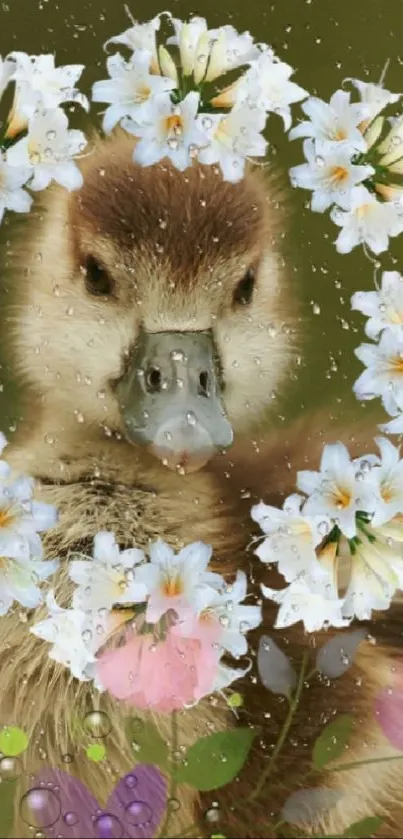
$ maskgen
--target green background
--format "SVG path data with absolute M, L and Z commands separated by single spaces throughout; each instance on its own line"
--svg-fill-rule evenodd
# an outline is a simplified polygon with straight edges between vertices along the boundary
M 350 311 L 350 296 L 356 290 L 373 289 L 374 267 L 360 248 L 349 255 L 338 255 L 333 243 L 338 231 L 326 215 L 313 214 L 308 208 L 309 193 L 290 188 L 291 217 L 284 241 L 284 256 L 289 266 L 293 292 L 300 299 L 303 336 L 301 348 L 302 364 L 290 372 L 287 391 L 277 407 L 280 420 L 321 405 L 338 421 L 352 411 L 356 422 L 368 411 L 379 410 L 379 404 L 359 404 L 351 392 L 352 385 L 362 368 L 352 352 L 364 339 L 362 315 Z M 378 81 L 385 63 L 390 58 L 385 84 L 392 91 L 403 91 L 402 1 L 398 0 L 336 0 L 251 0 L 250 4 L 235 0 L 210 0 L 194 6 L 186 2 L 174 2 L 170 8 L 174 15 L 183 18 L 195 13 L 205 16 L 212 27 L 231 22 L 238 30 L 249 29 L 256 39 L 271 44 L 282 59 L 292 64 L 296 71 L 294 78 L 301 86 L 327 100 L 347 76 Z M 89 94 L 92 81 L 106 77 L 103 42 L 130 25 L 123 2 L 115 0 L 9 0 L 0 4 L 0 55 L 16 49 L 32 53 L 56 52 L 57 63 L 85 63 L 86 69 L 80 88 Z M 7 434 L 19 416 L 18 383 L 13 373 L 8 353 L 4 353 L 17 311 L 8 307 L 14 285 L 18 283 L 18 273 L 13 267 L 16 245 L 13 234 L 16 224 L 22 231 L 28 220 L 9 215 L 0 229 L 1 261 L 1 297 L 0 347 L 3 359 L 0 396 L 1 426 Z M 300 141 L 288 142 L 279 117 L 271 116 L 266 132 L 277 164 L 286 173 L 289 167 L 303 161 Z M 148 20 L 165 6 L 153 0 L 128 4 L 137 20 Z M 402 235 L 381 260 L 385 268 L 398 268 L 403 254 Z M 99 125 L 98 113 L 102 106 L 93 106 L 92 120 Z M 294 117 L 301 116 L 300 108 L 295 106 Z M 0 107 L 0 119 L 7 117 Z

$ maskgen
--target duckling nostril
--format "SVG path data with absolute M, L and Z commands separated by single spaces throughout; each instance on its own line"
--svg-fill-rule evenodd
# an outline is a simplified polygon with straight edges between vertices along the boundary
M 147 392 L 153 393 L 161 391 L 162 385 L 162 377 L 160 369 L 152 366 L 147 369 L 145 376 L 145 384 Z
M 199 381 L 198 394 L 207 397 L 210 395 L 210 377 L 208 371 L 202 371 L 199 375 Z

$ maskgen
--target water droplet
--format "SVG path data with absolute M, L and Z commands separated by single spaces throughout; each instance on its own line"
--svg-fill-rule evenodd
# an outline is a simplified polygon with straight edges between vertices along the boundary
M 208 116 L 204 116 L 201 121 L 202 123 L 203 128 L 204 128 L 207 130 L 211 128 L 213 124 L 212 118 Z
M 102 813 L 94 822 L 94 827 L 99 835 L 99 839 L 119 839 L 123 834 L 123 827 L 119 819 L 113 813 Z
M 48 130 L 46 134 L 47 139 L 51 141 L 55 139 L 56 137 L 56 131 L 54 130 Z
M 37 787 L 30 790 L 22 797 L 20 804 L 20 814 L 23 821 L 31 827 L 45 828 L 50 827 L 58 820 L 61 814 L 61 803 L 56 793 L 51 789 Z
M 66 764 L 72 763 L 74 759 L 73 755 L 70 753 L 66 753 L 62 755 L 62 762 Z
M 92 637 L 92 632 L 88 629 L 87 629 L 82 632 L 82 638 L 85 643 L 87 643 L 91 641 Z
M 109 734 L 112 728 L 112 724 L 107 714 L 102 711 L 93 711 L 86 715 L 83 721 L 83 725 L 85 730 L 94 737 L 99 738 L 104 738 Z
M 21 776 L 23 769 L 22 762 L 16 757 L 3 757 L 0 761 L 0 777 L 2 781 L 14 780 Z
M 205 819 L 210 823 L 217 823 L 220 819 L 220 811 L 218 807 L 211 807 L 206 811 L 205 815 Z
M 125 815 L 127 822 L 137 827 L 143 827 L 148 824 L 149 824 L 152 818 L 153 814 L 152 810 L 148 803 L 139 800 L 135 800 L 130 802 L 125 809 Z
M 79 819 L 77 814 L 71 811 L 65 814 L 63 818 L 64 822 L 69 826 L 72 826 L 78 823 Z
M 197 418 L 194 412 L 190 411 L 186 413 L 186 418 L 189 425 L 194 426 L 197 424 Z
M 127 788 L 131 789 L 135 788 L 138 784 L 138 782 L 137 777 L 133 774 L 129 774 L 125 777 L 124 782 Z
M 226 615 L 221 615 L 219 619 L 219 623 L 224 627 L 228 627 L 230 622 L 229 617 Z

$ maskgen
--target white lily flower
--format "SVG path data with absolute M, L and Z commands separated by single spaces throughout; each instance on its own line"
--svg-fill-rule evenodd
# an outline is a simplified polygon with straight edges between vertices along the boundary
M 0 100 L 14 72 L 16 67 L 15 62 L 11 60 L 7 56 L 5 60 L 0 55 Z
M 68 119 L 65 113 L 60 109 L 42 111 L 30 122 L 28 135 L 19 141 L 7 151 L 7 163 L 14 167 L 30 167 L 33 177 L 29 184 L 31 190 L 41 190 L 46 188 L 52 180 L 69 190 L 74 190 L 80 188 L 83 182 L 82 174 L 71 158 L 84 150 L 87 143 L 85 135 L 80 130 L 68 130 Z
M 22 541 L 15 538 L 0 547 L 0 616 L 5 615 L 16 600 L 23 606 L 30 609 L 35 608 L 42 602 L 42 594 L 38 584 L 54 574 L 59 565 L 58 560 L 46 561 L 30 557 L 28 546 Z
M 205 77 L 205 82 L 211 82 L 220 76 L 245 64 L 253 61 L 259 57 L 260 53 L 259 48 L 255 45 L 252 37 L 248 31 L 240 33 L 231 25 L 223 25 L 214 33 L 216 37 L 212 44 L 210 56 Z
M 229 107 L 236 104 L 256 105 L 266 111 L 278 114 L 284 121 L 285 130 L 289 130 L 291 123 L 291 114 L 290 105 L 301 100 L 309 94 L 304 89 L 289 80 L 293 70 L 291 66 L 283 62 L 276 60 L 271 51 L 266 50 L 255 60 L 251 61 L 250 69 L 232 84 L 213 98 L 211 103 L 215 108 Z
M 371 620 L 372 610 L 384 610 L 389 608 L 391 600 L 399 585 L 399 578 L 395 568 L 400 565 L 402 574 L 403 570 L 403 559 L 386 542 L 376 541 L 372 542 L 360 533 L 359 542 L 355 546 L 355 552 L 351 559 L 351 570 L 349 583 L 345 595 L 345 600 L 341 613 L 350 620 L 355 616 L 360 620 Z
M 351 461 L 349 453 L 344 444 L 338 442 L 324 446 L 322 454 L 319 472 L 309 471 L 300 471 L 297 475 L 297 487 L 309 496 L 303 508 L 303 515 L 323 515 L 331 517 L 337 524 L 342 532 L 349 538 L 356 536 L 356 509 L 366 510 L 368 505 L 373 503 L 373 494 L 371 489 L 366 487 L 364 481 L 357 480 L 357 469 L 355 464 Z
M 29 212 L 33 199 L 22 187 L 29 179 L 32 173 L 30 167 L 22 167 L 17 169 L 10 165 L 5 161 L 0 159 L 0 224 L 6 210 L 11 210 L 15 212 Z
M 247 578 L 243 571 L 238 571 L 234 583 L 224 586 L 224 580 L 217 575 L 217 583 L 211 576 L 208 580 L 216 584 L 205 592 L 205 605 L 197 614 L 191 613 L 184 613 L 172 630 L 176 634 L 185 637 L 217 638 L 217 625 L 219 625 L 219 648 L 227 651 L 237 658 L 247 652 L 248 646 L 245 634 L 259 625 L 262 620 L 261 607 L 242 604 L 247 595 Z
M 41 539 L 38 534 L 54 526 L 57 520 L 57 513 L 55 508 L 51 505 L 32 500 L 33 486 L 33 481 L 26 478 L 19 478 L 12 483 L 0 487 L 0 552 L 7 551 L 10 545 L 14 544 L 16 540 L 26 545 L 29 553 L 40 559 L 43 554 Z
M 367 368 L 359 377 L 352 388 L 359 399 L 366 400 L 381 397 L 386 410 L 392 415 L 396 412 L 396 404 L 403 401 L 403 336 L 386 329 L 382 333 L 378 344 L 363 343 L 355 350 L 355 354 Z
M 366 476 L 366 480 L 373 488 L 376 499 L 376 505 L 374 510 L 370 509 L 366 512 L 372 513 L 371 528 L 375 528 L 386 523 L 398 514 L 403 514 L 403 461 L 400 457 L 400 450 L 384 437 L 375 438 L 381 455 L 381 460 L 371 468 Z
M 351 207 L 349 211 L 343 211 L 335 207 L 331 212 L 331 218 L 342 229 L 336 241 L 336 247 L 339 253 L 349 253 L 357 244 L 365 243 L 376 254 L 386 251 L 389 245 L 389 238 L 399 235 L 403 230 L 403 207 L 401 203 L 395 202 L 381 202 L 362 185 L 353 188 L 351 195 Z
M 317 155 L 314 141 L 309 139 L 304 141 L 304 153 L 308 163 L 297 166 L 290 169 L 291 185 L 313 190 L 311 209 L 317 212 L 323 212 L 334 203 L 347 210 L 350 206 L 352 190 L 354 186 L 374 174 L 373 167 L 366 165 L 356 165 L 352 163 L 350 151 L 346 148 L 332 149 L 321 156 Z
M 120 550 L 115 540 L 113 532 L 99 532 L 95 537 L 94 541 L 93 560 L 74 560 L 69 563 L 69 577 L 78 587 L 73 594 L 73 607 L 86 611 L 105 609 L 111 609 L 114 604 L 137 603 L 145 601 L 148 593 L 145 585 L 137 583 L 134 567 L 144 560 L 144 552 L 137 549 Z
M 200 82 L 204 75 L 210 53 L 211 41 L 215 35 L 208 32 L 206 19 L 199 16 L 193 16 L 188 23 L 174 17 L 171 21 L 175 31 L 175 35 L 167 39 L 167 44 L 173 44 L 179 47 L 181 68 L 184 76 L 188 76 L 194 73 L 196 84 Z
M 11 470 L 9 466 L 5 461 L 0 459 L 0 481 L 4 481 L 10 476 Z M 6 438 L 4 434 L 0 431 L 0 455 L 2 454 L 4 449 L 8 443 Z
M 57 108 L 61 103 L 72 102 L 80 104 L 86 110 L 90 109 L 87 98 L 77 90 L 75 85 L 81 76 L 85 65 L 66 65 L 55 68 L 55 57 L 50 54 L 31 56 L 22 52 L 12 52 L 9 57 L 15 62 L 13 78 L 16 84 L 15 96 L 7 130 L 7 136 L 14 136 L 21 131 L 34 116 L 35 112 L 39 107 L 50 110 Z
M 198 124 L 208 133 L 208 141 L 200 151 L 198 158 L 201 163 L 208 164 L 219 163 L 225 181 L 238 182 L 243 176 L 247 157 L 264 156 L 268 145 L 260 132 L 264 129 L 266 118 L 265 112 L 257 107 L 251 107 L 241 104 L 236 106 L 227 114 L 219 114 L 199 115 Z
M 374 339 L 386 328 L 398 334 L 402 334 L 403 320 L 403 277 L 398 271 L 383 271 L 380 290 L 371 292 L 356 292 L 351 299 L 351 305 L 352 309 L 360 311 L 369 318 L 365 326 L 365 333 L 369 338 Z
M 381 431 L 390 434 L 403 434 L 403 389 L 397 392 L 393 391 L 393 397 L 385 407 L 388 413 L 394 418 L 387 423 L 381 424 L 379 426 Z
M 49 591 L 46 600 L 49 617 L 33 626 L 30 630 L 34 635 L 52 644 L 48 657 L 70 668 L 73 676 L 81 680 L 86 680 L 90 678 L 87 674 L 88 665 L 95 663 L 95 656 L 86 640 L 87 634 L 91 632 L 88 628 L 88 619 L 85 613 L 78 609 L 63 609 L 56 602 L 53 591 Z
M 258 523 L 267 537 L 254 552 L 263 563 L 278 563 L 278 569 L 288 583 L 297 578 L 305 574 L 312 576 L 321 575 L 321 567 L 317 560 L 315 549 L 318 545 L 330 531 L 332 527 L 329 517 L 322 515 L 312 516 L 301 514 L 301 505 L 305 500 L 301 495 L 293 494 L 286 499 L 282 510 L 262 503 L 254 506 L 251 512 L 252 519 Z
M 152 101 L 152 113 L 149 123 L 141 126 L 128 119 L 122 120 L 122 126 L 128 131 L 140 139 L 134 148 L 133 159 L 141 165 L 148 166 L 168 157 L 181 172 L 191 165 L 193 151 L 206 143 L 206 137 L 199 128 L 196 122 L 196 118 L 199 102 L 199 94 L 192 90 L 178 106 L 172 103 L 169 94 L 156 95 Z
M 332 95 L 329 104 L 316 97 L 310 97 L 301 107 L 305 114 L 310 117 L 310 121 L 304 121 L 290 131 L 289 138 L 294 139 L 300 137 L 312 137 L 315 141 L 318 154 L 322 154 L 326 149 L 333 148 L 338 145 L 342 144 L 351 151 L 366 151 L 367 147 L 366 142 L 358 126 L 367 116 L 369 110 L 367 104 L 350 104 L 350 94 L 339 89 Z
M 368 83 L 360 80 L 351 78 L 349 79 L 359 92 L 361 100 L 368 108 L 367 120 L 371 121 L 389 104 L 396 104 L 403 94 L 394 94 L 387 90 L 379 84 Z
M 287 588 L 278 591 L 261 584 L 263 596 L 281 605 L 275 623 L 275 628 L 284 628 L 302 621 L 307 632 L 314 632 L 319 631 L 325 626 L 331 626 L 340 627 L 348 625 L 349 621 L 344 618 L 341 611 L 344 600 L 333 597 L 332 585 L 323 580 L 310 580 L 303 579 L 292 582 Z
M 402 159 L 403 157 L 403 116 L 392 121 L 392 126 L 390 131 L 377 150 L 382 156 L 379 161 L 380 165 L 388 167 L 391 172 L 402 173 L 403 167 Z
M 158 621 L 166 612 L 172 609 L 176 612 L 179 618 L 186 616 L 190 608 L 195 612 L 201 611 L 208 605 L 213 594 L 212 588 L 217 588 L 222 582 L 222 577 L 206 570 L 212 554 L 211 547 L 201 542 L 196 542 L 185 547 L 176 554 L 163 540 L 158 540 L 151 545 L 150 552 L 150 562 L 139 566 L 137 573 L 137 582 L 145 585 L 149 594 L 146 615 L 146 620 L 153 623 Z
M 134 52 L 138 50 L 147 50 L 151 55 L 151 68 L 153 73 L 159 73 L 159 68 L 156 41 L 156 33 L 160 28 L 160 14 L 149 21 L 144 23 L 136 23 L 122 33 L 109 39 L 103 47 L 107 48 L 109 44 L 121 44 L 128 47 Z
M 96 82 L 93 86 L 92 93 L 92 101 L 97 102 L 111 103 L 105 112 L 103 122 L 103 129 L 106 133 L 110 133 L 117 123 L 124 117 L 128 117 L 136 122 L 141 124 L 152 119 L 153 113 L 153 96 L 174 89 L 176 85 L 174 79 L 150 74 L 150 68 L 151 54 L 144 50 L 137 50 L 128 63 L 119 53 L 107 59 L 107 67 L 110 79 Z

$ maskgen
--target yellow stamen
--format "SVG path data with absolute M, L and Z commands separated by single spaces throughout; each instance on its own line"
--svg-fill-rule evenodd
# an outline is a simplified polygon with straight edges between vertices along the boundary
M 403 358 L 399 357 L 400 356 L 396 356 L 390 359 L 390 365 L 394 372 L 403 373 Z
M 381 488 L 380 492 L 382 499 L 386 502 L 388 502 L 392 500 L 394 495 L 392 487 L 388 484 L 384 484 Z
M 0 528 L 9 526 L 13 521 L 16 518 L 12 514 L 10 510 L 4 509 L 0 511 Z
M 347 168 L 340 166 L 335 166 L 331 168 L 331 173 L 330 177 L 334 183 L 340 183 L 348 179 L 349 174 Z
M 343 509 L 347 507 L 350 503 L 352 498 L 351 494 L 348 490 L 341 488 L 337 488 L 335 495 L 335 499 L 336 505 L 339 509 Z
M 163 592 L 165 596 L 170 597 L 175 597 L 183 593 L 183 584 L 181 578 L 178 576 L 174 576 L 176 577 L 167 578 L 163 586 Z
M 166 120 L 166 124 L 167 132 L 170 134 L 178 135 L 182 133 L 183 127 L 183 121 L 182 117 L 178 114 L 167 116 Z

